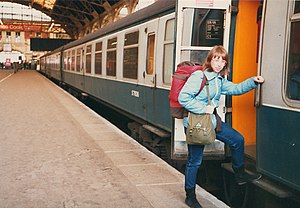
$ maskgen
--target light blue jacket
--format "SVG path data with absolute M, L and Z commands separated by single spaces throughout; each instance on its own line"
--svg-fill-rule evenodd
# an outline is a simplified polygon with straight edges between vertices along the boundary
M 216 108 L 219 106 L 219 102 L 221 95 L 240 95 L 245 93 L 257 87 L 252 77 L 238 84 L 235 84 L 222 77 L 219 73 L 217 74 L 213 72 L 203 71 L 205 72 L 199 71 L 195 71 L 190 77 L 185 84 L 180 93 L 178 99 L 179 103 L 186 109 L 191 112 L 198 114 L 205 114 L 207 107 L 208 103 L 206 87 L 204 87 L 200 93 L 196 96 L 199 91 L 202 81 L 203 77 L 203 73 L 206 75 L 209 86 L 209 90 L 211 102 L 211 105 Z M 212 114 L 212 121 L 215 128 L 216 128 L 216 118 L 214 114 Z M 184 118 L 184 126 L 187 127 L 187 118 Z

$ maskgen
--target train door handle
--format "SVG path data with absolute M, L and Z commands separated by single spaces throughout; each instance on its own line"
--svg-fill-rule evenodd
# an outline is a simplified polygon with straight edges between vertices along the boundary
M 261 104 L 261 96 L 260 98 L 261 94 L 261 87 L 259 83 L 258 86 L 255 90 L 254 103 L 254 107 L 259 107 Z

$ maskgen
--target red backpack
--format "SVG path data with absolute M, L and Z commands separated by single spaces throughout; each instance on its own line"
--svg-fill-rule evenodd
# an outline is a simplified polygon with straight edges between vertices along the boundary
M 173 118 L 176 118 L 181 119 L 187 116 L 188 111 L 178 102 L 178 97 L 181 90 L 188 79 L 192 73 L 198 70 L 203 70 L 202 66 L 200 65 L 192 65 L 194 66 L 186 65 L 182 65 L 176 68 L 176 70 L 172 77 L 172 81 L 171 86 L 169 97 L 170 103 L 170 113 Z M 203 88 L 206 82 L 206 76 L 204 76 L 201 84 L 199 92 L 195 95 L 197 96 Z

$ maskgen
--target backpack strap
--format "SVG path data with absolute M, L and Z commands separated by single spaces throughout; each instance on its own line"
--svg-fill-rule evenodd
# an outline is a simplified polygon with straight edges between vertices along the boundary
M 201 91 L 204 87 L 207 81 L 207 78 L 203 72 L 203 77 L 202 82 L 200 88 L 198 92 L 195 96 L 195 97 L 198 96 Z

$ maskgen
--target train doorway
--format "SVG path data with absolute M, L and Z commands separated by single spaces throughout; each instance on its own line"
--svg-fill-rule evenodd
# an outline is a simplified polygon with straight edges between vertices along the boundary
M 223 1 L 177 1 L 176 10 L 176 34 L 175 41 L 176 39 L 175 50 L 175 66 L 182 61 L 190 61 L 203 63 L 208 52 L 216 45 L 223 45 L 228 51 L 229 43 L 229 39 L 230 23 L 231 19 L 230 10 L 231 1 L 229 0 Z M 174 119 L 173 125 L 174 127 L 172 132 L 173 150 L 172 155 L 173 159 L 187 158 L 187 147 L 185 139 L 184 128 L 182 119 Z M 205 146 L 204 155 L 204 159 L 223 158 L 225 152 L 223 143 L 217 140 L 215 140 L 214 144 Z M 222 95 L 219 105 L 218 112 L 224 121 L 225 117 L 225 97 Z
M 235 83 L 239 83 L 250 77 L 257 75 L 258 65 L 257 60 L 258 62 L 259 32 L 259 25 L 261 17 L 259 13 L 260 6 L 260 0 L 251 1 L 245 0 L 240 0 L 238 5 L 239 11 L 236 23 L 236 30 L 234 46 L 234 54 L 232 58 L 233 62 L 232 72 L 232 81 Z M 253 159 L 256 157 L 256 109 L 254 105 L 254 99 L 255 91 L 251 91 L 243 95 L 232 97 L 232 127 L 242 134 L 245 139 L 245 154 Z

